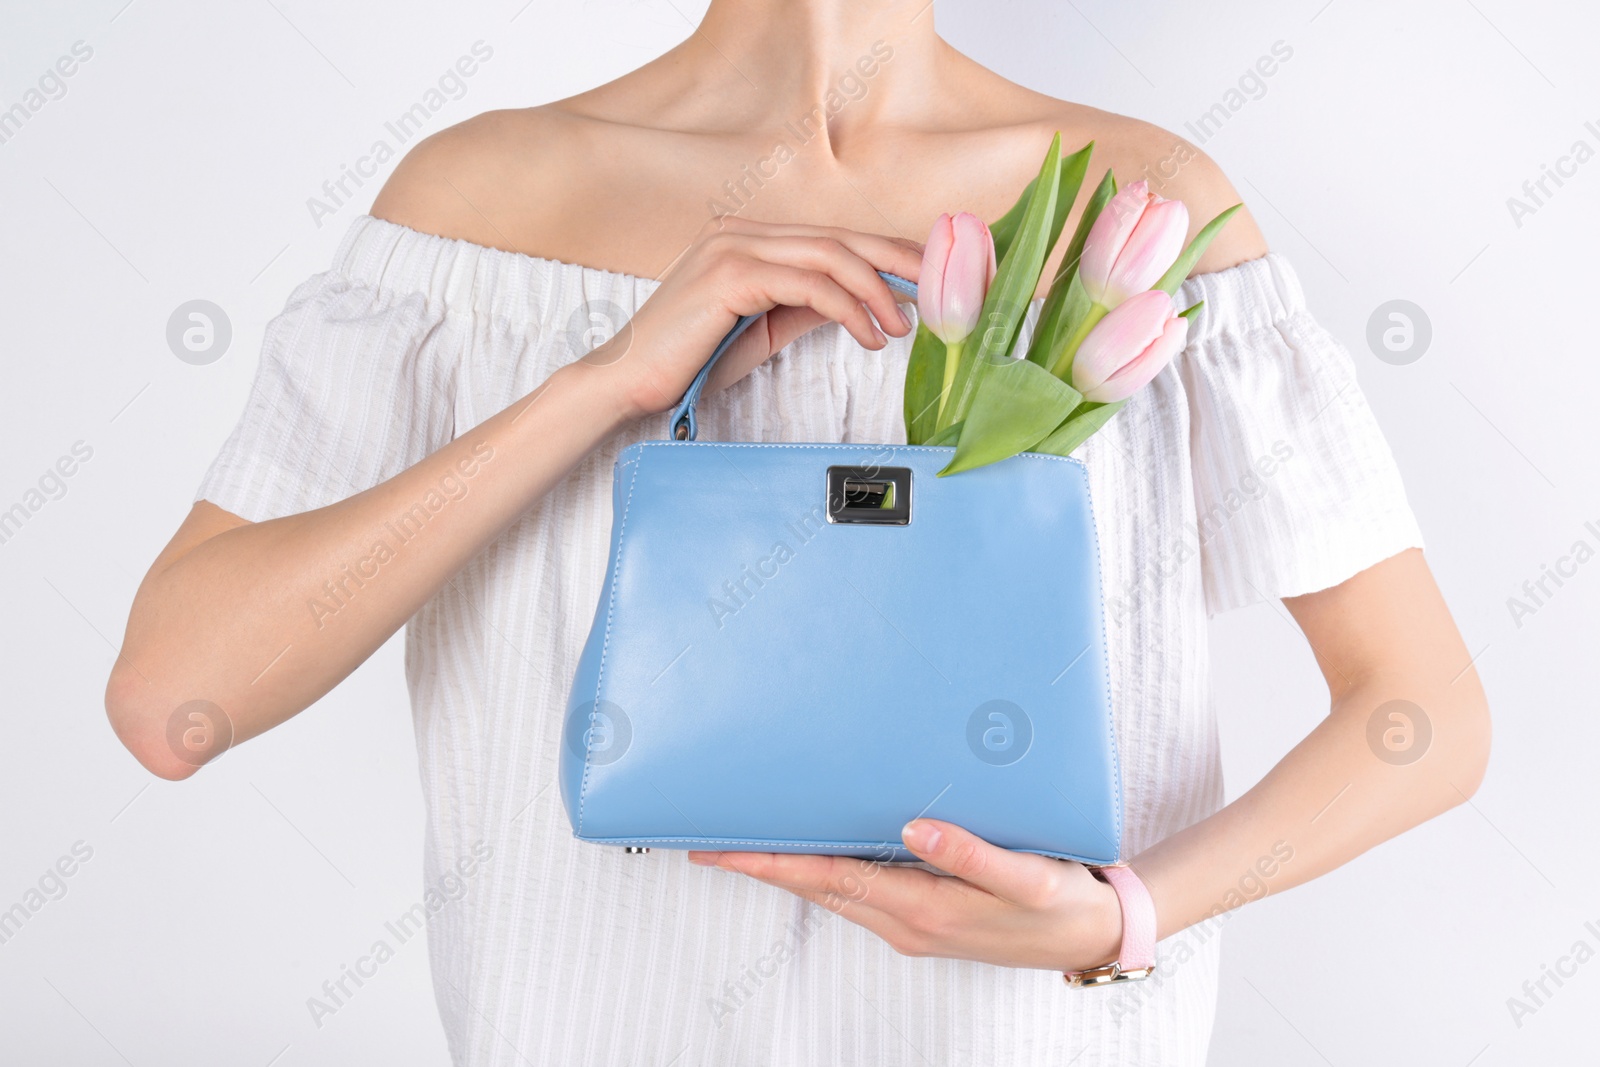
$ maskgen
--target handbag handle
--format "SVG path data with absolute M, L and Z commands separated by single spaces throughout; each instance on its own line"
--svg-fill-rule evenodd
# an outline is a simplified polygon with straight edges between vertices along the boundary
M 728 349 L 760 315 L 747 315 L 741 317 L 718 344 L 692 382 L 673 413 L 671 423 L 673 439 L 693 442 L 697 436 L 696 408 L 702 393 L 715 365 Z M 878 271 L 890 288 L 914 299 L 918 292 L 916 284 L 896 275 Z

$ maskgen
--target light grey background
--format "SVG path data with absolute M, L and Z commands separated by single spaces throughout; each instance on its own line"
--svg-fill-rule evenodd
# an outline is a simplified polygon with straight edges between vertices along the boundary
M 613 77 L 678 42 L 704 6 L 691 0 L 463 3 L 143 0 L 41 5 L 0 3 L 0 108 L 10 107 L 81 40 L 93 54 L 0 150 L 1 510 L 19 501 L 80 440 L 93 454 L 0 550 L 0 630 L 5 686 L 0 741 L 0 911 L 19 901 L 78 841 L 93 854 L 0 950 L 0 1062 L 7 1064 L 439 1064 L 446 1060 L 421 941 L 410 942 L 320 1028 L 305 1003 L 420 896 L 421 804 L 396 641 L 312 710 L 179 786 L 151 780 L 116 743 L 103 718 L 101 691 L 138 579 L 185 513 L 195 484 L 241 408 L 265 325 L 300 279 L 323 269 L 350 219 L 368 206 L 382 173 L 318 227 L 306 205 L 479 39 L 494 55 L 431 120 L 430 132 L 483 110 L 546 101 Z M 1581 940 L 1600 950 L 1600 867 L 1594 845 L 1599 560 L 1588 562 L 1519 627 L 1506 602 L 1580 540 L 1600 548 L 1594 239 L 1600 228 L 1600 159 L 1587 162 L 1518 224 L 1506 201 L 1581 142 L 1600 150 L 1599 20 L 1591 4 L 1500 0 L 1161 2 L 940 0 L 936 16 L 951 41 L 1018 82 L 1185 131 L 1280 40 L 1294 55 L 1202 145 L 1233 177 L 1276 247 L 1296 262 L 1318 316 L 1346 341 L 1400 462 L 1437 571 L 1486 682 L 1497 718 L 1493 767 L 1476 800 L 1308 887 L 1251 906 L 1229 922 L 1214 1063 L 1479 1065 L 1593 1062 L 1600 962 L 1589 961 L 1519 1024 L 1506 1003 Z M 1277 604 L 1225 615 L 1212 627 L 1230 797 L 1245 789 L 1326 712 L 1313 659 Z M 209 366 L 179 361 L 166 343 L 168 316 L 192 299 L 215 301 L 232 321 L 232 347 Z M 1394 298 L 1414 301 L 1432 321 L 1432 346 L 1408 365 L 1382 363 L 1365 343 L 1370 315 Z

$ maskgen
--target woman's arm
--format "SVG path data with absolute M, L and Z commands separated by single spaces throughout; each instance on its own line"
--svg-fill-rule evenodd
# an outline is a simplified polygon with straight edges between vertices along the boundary
M 1490 745 L 1490 720 L 1485 696 L 1466 649 L 1420 550 L 1410 549 L 1324 591 L 1284 601 L 1309 641 L 1330 689 L 1330 715 L 1250 790 L 1213 816 L 1151 847 L 1131 862 L 1155 896 L 1161 937 L 1250 900 L 1309 881 L 1343 864 L 1380 843 L 1465 801 L 1476 791 L 1485 771 Z
M 528 397 L 389 480 L 327 508 L 253 524 L 200 500 L 140 584 L 107 692 L 107 709 L 118 736 L 143 765 L 162 778 L 182 779 L 227 747 L 278 725 L 322 696 L 367 658 L 465 563 L 627 418 L 623 407 L 606 388 L 604 376 L 577 364 L 559 371 Z M 452 479 L 468 488 L 412 534 L 378 575 L 354 592 L 344 568 L 369 555 L 375 542 L 394 543 L 385 527 Z M 228 718 L 212 741 L 182 755 L 168 744 L 168 719 L 177 709 L 193 700 L 210 701 Z M 313 612 L 308 605 L 328 598 L 327 582 L 346 583 L 342 608 L 333 616 Z
M 589 452 L 628 422 L 671 406 L 738 315 L 769 312 L 719 363 L 712 387 L 734 381 L 806 330 L 826 321 L 840 322 L 864 348 L 883 348 L 884 332 L 903 337 L 911 328 L 877 269 L 916 278 L 921 254 L 911 243 L 835 229 L 771 226 L 730 218 L 708 226 L 622 333 L 578 363 L 562 368 L 527 396 L 397 476 L 326 508 L 253 524 L 203 501 L 198 503 L 140 585 L 107 690 L 107 712 L 120 739 L 149 770 L 163 778 L 182 779 L 226 747 L 278 725 L 316 700 L 362 663 L 470 559 L 555 486 Z M 408 537 L 374 579 L 353 590 L 345 568 L 366 556 L 422 498 L 456 482 L 467 486 Z M 208 746 L 181 752 L 168 739 L 169 722 L 191 701 L 209 701 L 227 718 Z M 311 601 L 330 598 L 329 585 L 346 590 L 336 614 L 313 612 Z
M 1220 811 L 1138 855 L 1131 864 L 1149 886 L 1157 906 L 1159 936 L 1166 937 L 1212 915 L 1316 877 L 1472 796 L 1485 770 L 1490 734 L 1486 702 L 1467 652 L 1419 550 L 1408 550 L 1332 588 L 1286 601 L 1313 647 L 1330 686 L 1331 714 L 1248 793 Z M 693 860 L 745 873 L 823 904 L 877 933 L 905 955 L 963 958 L 1019 967 L 1080 970 L 1116 959 L 1120 943 L 1120 911 L 1113 889 L 1091 877 L 1084 866 L 1000 849 L 950 824 L 921 818 L 906 827 L 906 847 L 956 879 L 854 860 L 742 853 L 693 853 Z M 1422 715 L 1431 734 L 1423 742 Z

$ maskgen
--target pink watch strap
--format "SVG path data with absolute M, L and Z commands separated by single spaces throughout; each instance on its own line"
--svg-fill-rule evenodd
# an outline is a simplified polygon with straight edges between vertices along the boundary
M 1115 889 L 1121 906 L 1123 922 L 1123 936 L 1118 961 L 1123 971 L 1147 969 L 1154 965 L 1155 959 L 1157 921 L 1154 902 L 1146 886 L 1133 870 L 1126 866 L 1113 866 L 1100 869 L 1098 874 Z
M 1073 985 L 1095 985 L 1147 977 L 1154 970 L 1157 924 L 1154 902 L 1147 887 L 1131 868 L 1119 865 L 1091 869 L 1092 873 L 1110 885 L 1118 896 L 1122 917 L 1122 940 L 1118 959 L 1112 964 L 1079 972 L 1068 972 L 1065 977 Z

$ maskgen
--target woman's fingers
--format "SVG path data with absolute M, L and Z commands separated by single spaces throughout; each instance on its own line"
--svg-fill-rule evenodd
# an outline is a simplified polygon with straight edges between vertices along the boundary
M 691 853 L 691 858 L 713 860 L 716 866 L 786 888 L 822 893 L 831 893 L 859 901 L 867 900 L 884 872 L 897 871 L 873 860 L 840 856 L 824 856 L 780 853 L 720 852 L 711 854 Z M 928 878 L 937 877 L 918 870 L 918 876 Z
M 907 824 L 902 834 L 906 847 L 924 861 L 1004 900 L 1026 907 L 1044 906 L 1055 898 L 1064 879 L 1073 876 L 1075 865 L 998 847 L 954 824 L 932 819 L 918 818 Z
M 859 344 L 868 349 L 881 349 L 888 341 L 874 322 L 862 300 L 828 272 L 779 262 L 761 261 L 750 265 L 745 286 L 759 294 L 759 299 L 768 306 L 779 305 L 809 307 L 827 319 L 841 324 Z
M 736 261 L 745 258 L 760 263 L 778 264 L 799 268 L 825 276 L 851 295 L 856 302 L 869 308 L 885 333 L 903 337 L 911 331 L 910 319 L 899 310 L 894 293 L 878 273 L 878 267 L 835 237 L 817 233 L 802 235 L 777 235 L 768 233 L 735 236 L 728 240 Z M 829 313 L 828 317 L 849 327 L 850 323 Z M 824 309 L 809 302 L 805 304 L 827 314 Z M 852 330 L 859 342 L 862 336 Z M 743 274 L 742 264 L 737 272 Z
M 961 955 L 975 931 L 1002 929 L 1018 909 L 982 889 L 953 878 L 941 877 L 917 868 L 885 866 L 868 860 L 802 855 L 745 853 L 694 853 L 691 857 L 753 878 L 819 904 L 880 936 L 899 952 L 912 955 Z
M 865 904 L 849 900 L 830 893 L 821 893 L 784 887 L 794 895 L 826 909 L 869 931 L 903 954 L 913 954 L 914 934 L 906 924 L 897 917 L 873 908 Z
M 876 269 L 895 274 L 915 282 L 920 272 L 922 246 L 908 238 L 887 236 L 842 228 L 756 222 L 731 216 L 723 216 L 723 232 L 762 237 L 827 238 L 837 242 Z
M 775 308 L 766 314 L 766 335 L 764 340 L 768 347 L 758 354 L 750 366 L 757 365 L 770 354 L 776 352 L 827 321 L 822 315 L 808 307 L 783 306 Z
M 914 282 L 919 281 L 922 253 L 921 247 L 908 240 L 848 230 L 824 230 L 823 236 L 837 241 L 854 254 L 867 262 L 875 269 L 898 275 Z
M 857 343 L 868 349 L 883 349 L 889 336 L 905 337 L 913 328 L 879 271 L 916 279 L 920 272 L 921 250 L 910 241 L 834 228 L 774 225 L 725 216 L 708 224 L 689 251 L 664 275 L 661 286 L 632 318 L 626 342 L 608 341 L 604 365 L 624 368 L 618 384 L 631 408 L 645 414 L 663 410 L 680 396 L 734 316 L 766 314 L 764 320 L 751 326 L 720 364 L 711 384 L 714 389 L 737 380 L 782 347 L 826 321 L 839 322 Z M 624 363 L 621 358 L 635 347 L 651 356 L 647 361 Z
M 851 247 L 852 242 L 884 264 L 881 270 L 916 272 L 921 258 L 909 248 L 893 240 L 840 231 L 746 223 L 718 235 L 728 259 L 728 275 L 746 294 L 739 308 L 743 314 L 770 307 L 764 322 L 753 325 L 719 365 L 709 386 L 713 391 L 737 380 L 773 353 L 827 320 L 839 322 L 863 348 L 880 349 L 887 343 L 885 334 L 903 338 L 914 329 L 909 316 L 900 309 L 896 294 L 878 274 L 879 266 Z
M 831 236 L 768 237 L 759 242 L 763 256 L 826 274 L 847 290 L 861 303 L 868 307 L 884 331 L 895 336 L 903 336 L 912 330 L 910 320 L 898 307 L 894 292 L 879 274 L 873 263 L 859 255 L 842 242 Z
M 739 380 L 775 353 L 829 320 L 811 307 L 775 306 L 744 333 L 719 361 L 707 385 L 706 393 L 713 393 Z
M 725 852 L 716 855 L 717 866 L 796 893 L 826 895 L 868 906 L 878 911 L 899 916 L 915 913 L 925 908 L 931 898 L 942 890 L 942 882 L 950 881 L 918 868 L 889 866 L 867 859 L 789 854 Z

